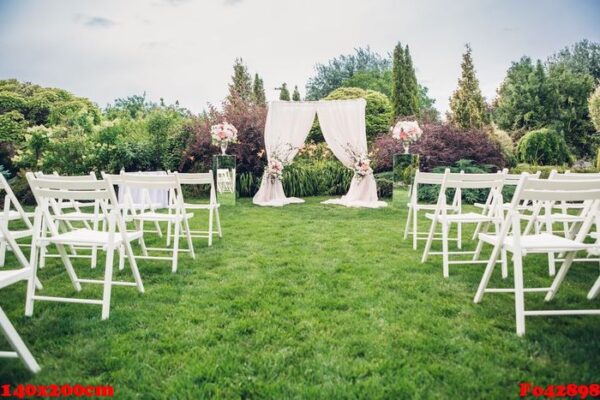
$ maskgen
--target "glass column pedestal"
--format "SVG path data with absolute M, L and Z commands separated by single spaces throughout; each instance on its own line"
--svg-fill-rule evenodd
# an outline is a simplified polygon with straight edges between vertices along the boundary
M 419 166 L 419 156 L 411 154 L 397 154 L 393 156 L 393 205 L 400 207 L 405 207 L 408 200 L 409 190 L 413 180 L 415 172 Z
M 215 187 L 219 204 L 227 206 L 236 204 L 236 160 L 235 156 L 227 155 L 213 155 L 213 175 L 215 179 Z

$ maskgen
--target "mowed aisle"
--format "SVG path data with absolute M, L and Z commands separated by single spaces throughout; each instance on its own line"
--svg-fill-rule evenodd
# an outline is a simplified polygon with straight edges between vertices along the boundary
M 553 383 L 593 383 L 600 374 L 600 325 L 596 317 L 542 318 L 529 325 L 526 338 L 514 335 L 514 308 L 511 295 L 489 295 L 480 306 L 471 302 L 482 272 L 482 266 L 455 267 L 449 279 L 442 278 L 441 261 L 435 258 L 420 265 L 422 246 L 415 252 L 410 240 L 402 241 L 406 209 L 395 205 L 382 209 L 349 209 L 319 204 L 324 198 L 308 198 L 305 204 L 276 208 L 252 207 L 250 199 L 242 199 L 236 207 L 222 207 L 223 240 L 216 240 L 210 249 L 201 241 L 196 242 L 196 260 L 181 256 L 178 274 L 172 274 L 166 263 L 146 261 L 138 263 L 147 292 L 140 296 L 124 288 L 115 287 L 110 320 L 100 321 L 97 310 L 81 305 L 40 303 L 33 318 L 22 317 L 25 285 L 16 285 L 2 292 L 1 304 L 44 369 L 33 377 L 17 362 L 0 359 L 0 383 L 72 383 L 114 385 L 116 398 L 291 398 L 336 398 L 340 397 L 395 398 L 495 398 L 518 397 L 518 382 Z M 597 277 L 597 264 L 582 264 L 573 269 L 556 303 L 577 307 L 577 301 L 589 306 L 585 297 L 591 277 Z M 56 293 L 73 291 L 59 263 L 52 259 L 40 275 Z M 548 284 L 547 263 L 541 257 L 529 264 L 526 279 L 532 283 Z M 75 264 L 83 276 L 94 276 L 86 262 Z M 543 304 L 542 295 L 531 297 L 531 306 Z M 86 287 L 81 294 L 96 294 L 97 288 Z

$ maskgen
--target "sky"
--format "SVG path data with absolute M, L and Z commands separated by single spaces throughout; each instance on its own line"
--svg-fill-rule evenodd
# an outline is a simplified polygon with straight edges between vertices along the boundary
M 88 97 L 103 107 L 115 99 L 145 92 L 153 102 L 162 97 L 168 104 L 178 100 L 183 107 L 199 113 L 210 103 L 219 105 L 226 95 L 235 58 L 242 57 L 251 74 L 259 73 L 264 80 L 268 100 L 275 100 L 279 96 L 275 88 L 286 82 L 290 88 L 297 84 L 304 97 L 306 81 L 314 74 L 314 65 L 366 46 L 382 54 L 389 54 L 398 41 L 409 45 L 419 82 L 428 87 L 438 109 L 444 114 L 448 106 L 448 99 L 456 87 L 465 43 L 471 43 L 476 70 L 483 94 L 488 100 L 492 99 L 510 64 L 524 55 L 544 59 L 556 51 L 585 38 L 600 42 L 600 0 L 301 0 L 0 0 L 0 79 L 13 78 L 46 86 L 64 88 L 79 96 Z

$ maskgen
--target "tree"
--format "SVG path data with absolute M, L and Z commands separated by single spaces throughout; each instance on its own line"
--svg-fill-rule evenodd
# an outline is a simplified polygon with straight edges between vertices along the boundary
M 279 100 L 290 101 L 290 94 L 286 83 L 281 84 L 283 85 L 277 90 L 280 90 Z
M 299 92 L 298 87 L 299 86 L 295 85 L 294 90 L 292 96 L 292 100 L 295 101 L 301 101 L 301 96 Z
M 146 97 L 146 91 L 141 95 L 135 95 L 124 98 L 117 98 L 112 105 L 108 105 L 106 108 L 106 114 L 110 120 L 111 119 L 126 117 L 134 119 L 143 117 L 152 109 L 156 107 L 156 105 L 148 101 Z
M 463 129 L 480 128 L 489 123 L 489 115 L 485 101 L 481 93 L 478 80 L 475 73 L 472 56 L 472 50 L 469 44 L 466 44 L 466 51 L 463 55 L 463 60 L 461 66 L 462 72 L 461 77 L 458 82 L 458 87 L 450 99 L 450 112 L 446 115 L 451 124 Z
M 368 72 L 382 72 L 390 69 L 391 63 L 389 58 L 383 57 L 377 53 L 371 51 L 369 47 L 363 48 L 355 48 L 355 54 L 341 55 L 330 60 L 325 64 L 316 64 L 314 68 L 315 70 L 315 75 L 309 79 L 306 88 L 306 98 L 309 100 L 318 100 L 325 97 L 334 90 L 343 86 L 344 81 L 350 79 L 357 73 L 361 71 Z
M 241 99 L 244 101 L 252 101 L 253 95 L 252 81 L 247 69 L 241 58 L 235 59 L 234 68 L 234 73 L 232 77 L 232 82 L 229 87 L 228 101 L 232 101 L 236 97 Z
M 266 98 L 263 79 L 258 76 L 260 75 L 256 74 L 255 75 L 253 85 L 253 95 L 254 101 L 257 105 L 261 106 L 265 106 L 266 104 Z
M 499 128 L 513 132 L 522 132 L 543 127 L 551 124 L 556 115 L 558 104 L 556 93 L 553 89 L 542 64 L 540 60 L 534 65 L 530 57 L 523 57 L 517 62 L 513 62 L 507 73 L 506 77 L 498 90 L 498 95 L 494 102 L 494 119 Z
M 588 105 L 590 117 L 595 127 L 597 132 L 600 132 L 600 84 L 594 92 L 589 99 Z
M 395 47 L 393 55 L 392 99 L 395 116 L 409 116 L 418 114 L 418 88 L 414 69 L 412 65 L 412 61 L 408 47 L 404 48 L 399 42 Z
M 598 139 L 595 135 L 595 130 L 590 118 L 588 106 L 588 100 L 595 87 L 594 81 L 591 75 L 573 71 L 563 64 L 558 64 L 550 67 L 548 73 L 548 78 L 557 96 L 558 107 L 552 125 L 557 131 L 561 133 L 574 154 L 581 158 L 587 158 L 595 155 L 594 149 L 598 143 Z
M 600 43 L 594 42 L 585 39 L 569 47 L 566 47 L 548 58 L 547 62 L 549 66 L 561 64 L 574 72 L 588 74 L 592 76 L 596 81 L 600 81 Z

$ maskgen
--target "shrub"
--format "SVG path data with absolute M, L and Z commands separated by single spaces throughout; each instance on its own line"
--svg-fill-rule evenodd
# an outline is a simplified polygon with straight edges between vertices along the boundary
M 555 131 L 547 128 L 530 131 L 522 137 L 517 146 L 517 154 L 519 161 L 526 163 L 537 165 L 558 165 L 568 163 L 572 161 L 572 157 L 570 153 L 567 145 L 563 137 Z
M 369 141 L 375 138 L 377 135 L 388 131 L 392 121 L 393 116 L 393 112 L 391 103 L 387 96 L 377 91 L 361 89 L 361 88 L 342 87 L 335 90 L 328 95 L 324 100 L 339 100 L 365 98 L 366 102 L 366 108 L 365 112 L 366 122 L 366 133 Z
M 218 147 L 211 144 L 210 127 L 225 120 L 234 125 L 238 131 L 238 143 L 229 145 L 228 154 L 236 156 L 238 173 L 250 172 L 256 176 L 262 175 L 266 161 L 266 156 L 264 148 L 264 128 L 267 111 L 266 107 L 245 101 L 238 97 L 232 95 L 223 105 L 223 112 L 211 106 L 206 114 L 192 119 L 185 128 L 189 135 L 189 145 L 184 153 L 179 167 L 180 171 L 208 171 L 212 165 L 212 155 L 220 153 Z
M 393 156 L 396 154 L 400 154 L 404 153 L 403 147 L 399 140 L 394 139 L 390 134 L 384 134 L 386 135 L 381 135 L 376 138 L 373 144 L 371 154 L 372 152 L 373 168 L 375 172 L 390 171 L 393 169 Z
M 510 169 L 510 174 L 520 174 L 524 172 L 528 173 L 533 174 L 540 172 L 540 177 L 544 179 L 548 177 L 553 169 L 559 173 L 563 173 L 570 169 L 571 172 L 584 173 L 589 173 L 598 172 L 593 168 L 583 168 L 571 167 L 563 165 L 554 165 L 540 166 L 525 164 L 519 164 L 515 167 Z
M 517 163 L 517 159 L 515 153 L 515 149 L 513 140 L 509 134 L 505 131 L 498 128 L 494 125 L 491 125 L 489 129 L 489 133 L 492 139 L 499 144 L 503 155 L 506 161 L 508 166 L 515 166 Z
M 600 148 L 598 148 L 597 155 L 596 169 L 599 171 L 600 171 Z
M 588 104 L 590 117 L 596 129 L 596 131 L 600 132 L 600 84 L 592 94 L 589 99 Z
M 451 166 L 463 159 L 471 160 L 475 165 L 491 165 L 499 169 L 504 168 L 507 164 L 500 145 L 485 132 L 481 130 L 469 130 L 465 131 L 454 127 L 448 124 L 424 124 L 422 128 L 423 134 L 418 142 L 411 146 L 411 153 L 415 153 L 420 155 L 421 170 L 429 171 L 438 166 Z

